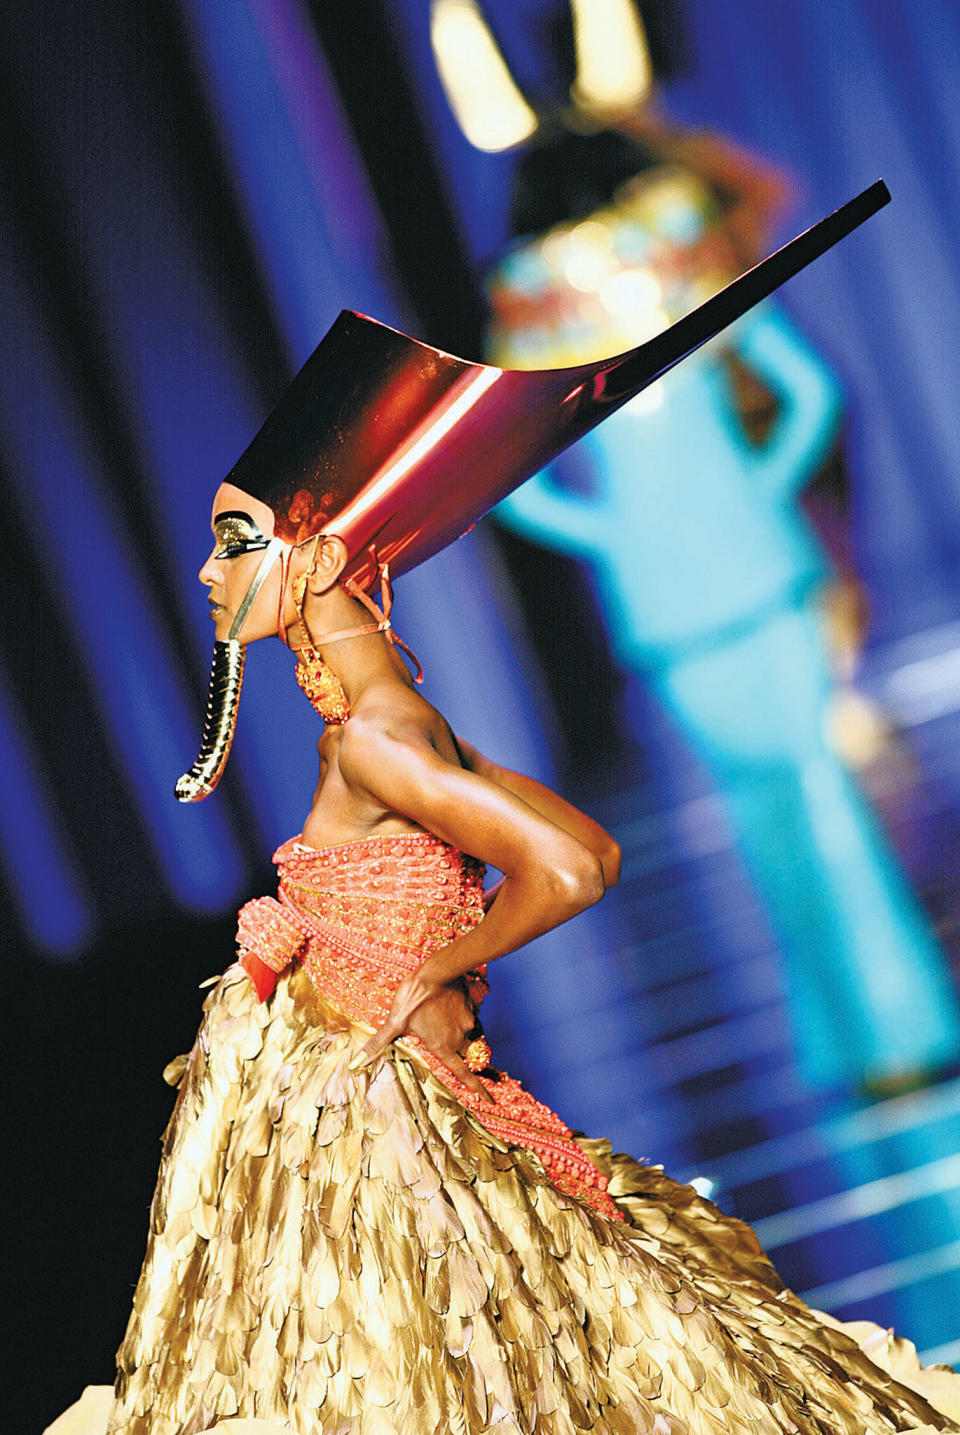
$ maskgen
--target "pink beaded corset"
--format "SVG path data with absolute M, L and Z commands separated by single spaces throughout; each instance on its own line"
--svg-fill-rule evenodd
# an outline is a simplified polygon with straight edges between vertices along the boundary
M 484 865 L 450 848 L 425 832 L 371 838 L 322 849 L 304 848 L 295 841 L 286 843 L 276 854 L 282 890 L 318 919 L 390 943 L 429 949 L 446 944 L 476 926 L 482 917 Z
M 279 899 L 288 908 L 294 907 L 319 939 L 304 953 L 303 964 L 319 990 L 348 1014 L 378 1026 L 386 1017 L 396 986 L 433 951 L 471 930 L 482 920 L 484 865 L 444 844 L 431 834 L 420 832 L 374 837 L 321 849 L 306 848 L 294 840 L 283 845 L 274 856 L 280 875 Z M 487 990 L 483 972 L 467 977 L 472 997 L 478 1004 Z
M 269 998 L 280 972 L 297 959 L 320 996 L 351 1021 L 374 1031 L 386 1020 L 397 985 L 434 951 L 475 928 L 483 920 L 483 864 L 422 831 L 373 837 L 317 850 L 289 840 L 273 856 L 279 870 L 278 898 L 262 897 L 247 903 L 238 916 L 239 956 L 262 1001 Z M 562 1120 L 506 1074 L 490 1070 L 480 1077 L 495 1101 L 486 1103 L 414 1036 L 401 1039 L 495 1136 L 534 1152 L 555 1183 L 614 1219 L 620 1215 L 605 1191 L 606 1181 L 585 1155 Z M 483 969 L 467 974 L 469 995 L 477 1006 L 488 989 Z

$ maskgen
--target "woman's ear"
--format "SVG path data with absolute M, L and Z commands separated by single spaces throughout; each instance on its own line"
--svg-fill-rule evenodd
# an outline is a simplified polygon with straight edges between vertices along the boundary
M 339 580 L 347 563 L 348 551 L 343 539 L 336 535 L 322 534 L 319 539 L 307 581 L 308 591 L 317 596 L 330 590 Z

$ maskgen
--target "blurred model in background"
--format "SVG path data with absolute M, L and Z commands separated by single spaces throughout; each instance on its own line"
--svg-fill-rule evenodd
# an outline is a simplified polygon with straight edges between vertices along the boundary
M 617 661 L 651 687 L 703 760 L 726 804 L 742 854 L 777 931 L 801 1067 L 811 1082 L 896 1088 L 956 1059 L 960 1026 L 946 963 L 893 855 L 838 751 L 836 685 L 827 631 L 843 633 L 842 664 L 850 672 L 850 625 L 838 619 L 859 607 L 853 575 L 837 572 L 799 500 L 835 442 L 841 404 L 839 386 L 830 369 L 779 308 L 767 302 L 581 442 L 572 471 L 562 460 L 515 492 L 497 511 L 500 521 L 526 538 L 587 562 L 593 574 Z M 777 170 L 719 136 L 674 127 L 658 112 L 642 21 L 629 0 L 575 0 L 572 9 L 576 74 L 571 103 L 517 136 L 529 142 L 517 168 L 512 218 L 515 239 L 488 276 L 491 362 L 514 368 L 564 367 L 620 351 L 655 335 L 757 260 L 789 195 Z M 871 713 L 845 707 L 847 737 L 870 736 Z M 437 44 L 438 61 L 455 109 L 459 78 Z

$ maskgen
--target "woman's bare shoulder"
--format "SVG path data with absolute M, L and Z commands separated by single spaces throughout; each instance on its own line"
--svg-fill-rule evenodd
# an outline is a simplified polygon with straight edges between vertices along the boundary
M 405 752 L 412 758 L 434 755 L 458 767 L 466 766 L 448 723 L 437 709 L 418 692 L 402 688 L 399 693 L 393 690 L 380 697 L 375 696 L 353 715 L 343 729 L 339 755 L 341 768 L 355 769 L 369 761 L 402 761 Z

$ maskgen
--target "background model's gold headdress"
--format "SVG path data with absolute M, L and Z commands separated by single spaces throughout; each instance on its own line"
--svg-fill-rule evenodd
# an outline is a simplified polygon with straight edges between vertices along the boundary
M 541 121 L 514 79 L 477 0 L 432 0 L 430 34 L 437 69 L 450 105 L 466 138 L 477 148 L 489 153 L 512 149 L 533 137 Z M 570 0 L 575 73 L 568 100 L 581 115 L 599 117 L 631 110 L 646 98 L 653 82 L 653 68 L 648 41 L 639 8 L 630 0 Z
M 368 589 L 385 562 L 395 576 L 419 564 L 467 530 L 487 511 L 566 448 L 855 228 L 890 199 L 882 180 L 774 253 L 655 338 L 623 354 L 572 368 L 523 372 L 464 361 L 353 312 L 343 311 L 229 475 L 227 481 L 271 507 L 276 531 L 228 639 L 238 651 L 215 659 L 202 755 L 176 787 L 180 800 L 197 800 L 212 791 L 225 765 L 233 730 L 217 695 L 230 700 L 234 718 L 241 671 L 240 628 L 247 609 L 282 546 L 300 544 L 321 531 L 343 538 L 349 557 L 343 576 Z

